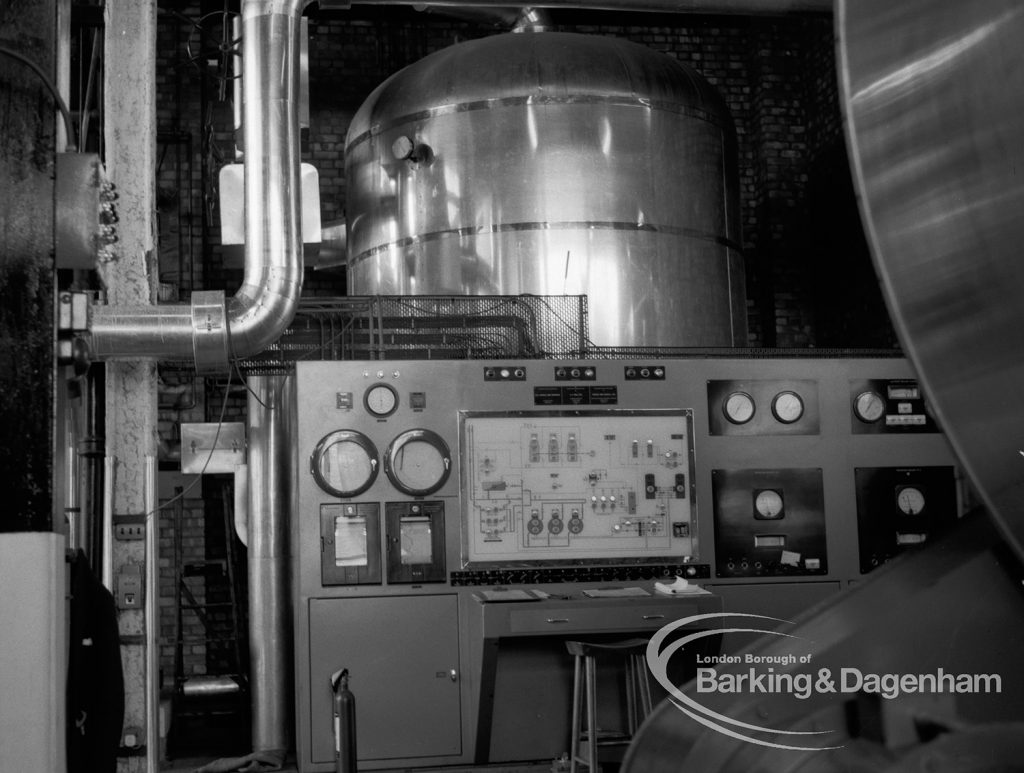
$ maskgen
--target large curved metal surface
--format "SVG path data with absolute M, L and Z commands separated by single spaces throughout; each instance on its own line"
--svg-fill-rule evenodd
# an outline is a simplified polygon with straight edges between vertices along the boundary
M 837 8 L 841 86 L 851 158 L 865 227 L 894 321 L 949 437 L 971 477 L 1019 556 L 1024 542 L 1024 242 L 1024 5 L 1017 0 L 977 0 L 955 3 L 938 0 L 839 0 Z
M 855 666 L 874 673 L 924 673 L 938 664 L 951 669 L 960 657 L 968 670 L 991 663 L 1010 680 L 1022 678 L 1013 648 L 982 653 L 981 647 L 1024 641 L 1017 579 L 993 560 L 1006 542 L 1021 556 L 1024 537 L 1024 167 L 1024 5 L 1017 0 L 974 0 L 957 4 L 939 0 L 837 0 L 839 75 L 852 165 L 867 235 L 893 319 L 939 418 L 1000 530 L 985 537 L 986 519 L 964 518 L 950 538 L 900 560 L 804 616 L 789 633 L 812 644 L 816 666 Z M 823 741 L 843 748 L 817 752 L 780 751 L 745 742 L 683 717 L 671 702 L 663 702 L 640 730 L 622 766 L 623 773 L 656 773 L 680 770 L 813 773 L 832 771 L 1007 770 L 1020 759 L 1012 744 L 1021 727 L 991 723 L 993 719 L 1020 721 L 1024 715 L 1018 691 L 1007 691 L 1007 701 L 989 715 L 966 718 L 981 725 L 898 759 L 878 744 L 844 736 L 845 724 L 818 695 L 796 710 L 774 695 L 707 695 L 702 705 L 729 718 L 779 730 L 838 730 Z M 784 653 L 792 646 L 780 637 L 762 637 L 749 652 Z

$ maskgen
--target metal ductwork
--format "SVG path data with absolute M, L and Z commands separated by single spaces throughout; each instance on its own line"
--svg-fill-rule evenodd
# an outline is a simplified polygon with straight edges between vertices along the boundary
M 248 571 L 249 637 L 251 671 L 253 748 L 257 751 L 287 751 L 291 742 L 291 645 L 291 609 L 288 592 L 289 466 L 289 407 L 293 399 L 293 380 L 285 375 L 250 376 L 248 408 L 249 461 L 248 524 Z
M 832 0 L 548 0 L 528 4 L 534 8 L 560 8 L 570 10 L 608 10 L 638 12 L 662 12 L 753 15 L 762 14 L 783 14 L 797 12 L 820 12 L 831 13 L 833 9 Z M 506 0 L 475 0 L 471 3 L 460 0 L 432 0 L 428 3 L 422 3 L 411 0 L 358 0 L 358 5 L 409 5 L 421 10 L 432 8 L 448 8 L 507 9 L 512 5 Z M 322 10 L 349 10 L 354 3 L 350 0 L 321 0 L 319 5 Z
M 300 15 L 308 0 L 277 2 L 256 0 L 242 4 L 242 32 L 246 53 L 243 59 L 243 109 L 246 153 L 245 172 L 245 271 L 242 287 L 227 302 L 220 291 L 194 293 L 191 305 L 119 306 L 95 307 L 90 323 L 91 355 L 98 359 L 126 359 L 149 358 L 194 361 L 199 372 L 226 370 L 231 357 L 244 357 L 260 352 L 276 340 L 293 318 L 302 287 L 302 250 L 299 197 L 300 191 L 299 125 L 298 119 Z

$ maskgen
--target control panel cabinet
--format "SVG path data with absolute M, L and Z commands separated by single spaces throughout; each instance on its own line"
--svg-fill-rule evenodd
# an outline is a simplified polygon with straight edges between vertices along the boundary
M 458 603 L 456 595 L 314 599 L 309 602 L 309 683 L 311 687 L 311 724 L 308 730 L 314 763 L 333 763 L 335 750 L 330 675 L 346 667 L 350 673 L 350 688 L 355 696 L 357 716 L 357 749 L 360 760 L 371 761 L 454 756 L 462 752 L 460 695 L 459 690 Z
M 357 707 L 359 770 L 409 769 L 550 759 L 565 749 L 571 666 L 561 638 L 591 635 L 648 635 L 683 607 L 687 598 L 659 595 L 655 582 L 680 576 L 708 591 L 692 597 L 701 612 L 717 610 L 788 618 L 842 590 L 900 551 L 922 545 L 964 510 L 957 461 L 935 421 L 909 363 L 896 356 L 766 356 L 737 350 L 735 355 L 635 361 L 602 360 L 298 362 L 291 427 L 294 461 L 292 514 L 296 731 L 299 773 L 331 773 L 335 768 L 330 675 L 347 667 Z M 526 672 L 552 694 L 523 687 Z

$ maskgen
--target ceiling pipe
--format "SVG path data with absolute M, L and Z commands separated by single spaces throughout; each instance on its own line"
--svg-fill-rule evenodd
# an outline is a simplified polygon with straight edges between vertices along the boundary
M 147 358 L 194 361 L 198 372 L 226 371 L 231 358 L 254 355 L 276 341 L 293 319 L 302 289 L 302 251 L 300 214 L 300 153 L 298 110 L 299 81 L 300 15 L 310 0 L 250 0 L 242 3 L 243 75 L 243 130 L 245 134 L 245 269 L 242 287 L 225 303 L 223 292 L 194 292 L 191 304 L 144 306 L 100 306 L 93 309 L 90 324 L 90 351 L 96 359 L 128 359 Z
M 529 3 L 530 7 L 539 8 L 580 10 L 603 10 L 649 12 L 667 12 L 713 14 L 741 14 L 748 15 L 817 12 L 832 13 L 834 0 L 543 0 Z M 516 4 L 503 0 L 431 0 L 428 4 L 411 0 L 328 0 L 320 0 L 319 6 L 323 10 L 349 10 L 352 5 L 410 5 L 420 9 L 431 8 L 477 8 L 506 9 Z

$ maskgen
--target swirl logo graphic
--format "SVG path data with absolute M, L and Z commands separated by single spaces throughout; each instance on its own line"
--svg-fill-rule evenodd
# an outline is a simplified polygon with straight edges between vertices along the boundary
M 673 655 L 688 644 L 705 637 L 728 633 L 745 633 L 764 634 L 794 639 L 802 638 L 770 629 L 730 627 L 705 629 L 680 637 L 663 648 L 664 643 L 673 632 L 687 625 L 728 618 L 742 618 L 787 623 L 788 621 L 761 615 L 738 613 L 711 613 L 692 616 L 675 621 L 661 628 L 651 639 L 647 648 L 646 656 L 650 672 L 668 693 L 671 701 L 679 710 L 700 724 L 735 739 L 771 748 L 801 751 L 821 751 L 841 748 L 841 746 L 799 745 L 813 742 L 814 737 L 833 733 L 829 730 L 817 731 L 781 730 L 752 724 L 727 717 L 703 706 L 685 694 L 669 680 L 667 673 L 668 663 Z M 751 736 L 750 732 L 764 733 L 785 737 L 780 740 L 789 742 L 778 743 Z

